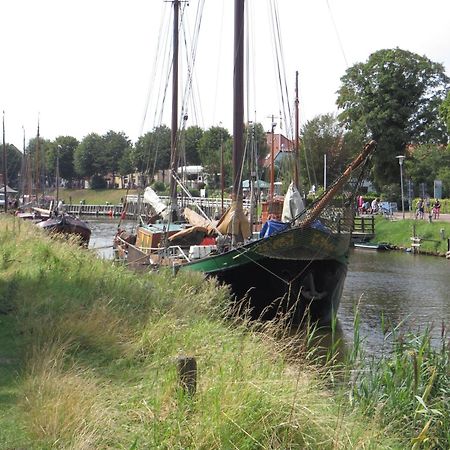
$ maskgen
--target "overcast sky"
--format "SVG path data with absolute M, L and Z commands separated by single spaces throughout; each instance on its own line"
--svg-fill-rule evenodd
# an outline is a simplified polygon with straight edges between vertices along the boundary
M 156 104 L 161 91 L 155 73 L 161 74 L 161 67 L 155 68 L 156 48 L 163 48 L 169 28 L 170 3 L 156 0 L 0 0 L 1 36 L 0 108 L 5 111 L 6 139 L 22 150 L 23 126 L 28 139 L 35 136 L 39 113 L 41 137 L 51 139 L 64 134 L 81 139 L 90 132 L 102 134 L 111 129 L 125 132 L 133 142 L 156 124 L 155 114 L 161 107 Z M 269 130 L 271 114 L 278 116 L 281 109 L 279 90 L 277 85 L 269 4 L 278 5 L 288 90 L 293 100 L 295 70 L 299 70 L 300 98 L 300 115 L 302 123 L 318 114 L 335 112 L 336 92 L 346 68 L 358 62 L 365 62 L 373 51 L 397 47 L 417 53 L 443 64 L 450 76 L 450 0 L 248 0 L 248 8 L 251 33 L 249 76 L 251 87 L 248 110 L 251 120 L 258 120 Z M 198 125 L 204 128 L 221 123 L 230 129 L 232 121 L 231 89 L 232 85 L 232 32 L 233 0 L 205 0 L 194 74 L 195 109 L 191 104 L 187 125 Z M 187 27 L 192 35 L 195 17 L 200 0 L 191 0 L 186 10 Z M 144 114 L 150 91 L 152 95 L 145 122 Z M 168 124 L 169 101 L 162 121 Z

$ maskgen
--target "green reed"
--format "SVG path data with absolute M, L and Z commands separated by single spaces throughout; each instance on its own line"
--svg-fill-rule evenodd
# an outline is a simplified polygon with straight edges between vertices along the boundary
M 364 352 L 360 332 L 360 315 L 357 307 L 354 322 L 354 344 L 345 361 L 344 365 L 349 375 L 349 387 L 344 387 L 352 406 L 367 416 L 380 422 L 389 431 L 403 436 L 405 448 L 450 449 L 450 350 L 446 326 L 442 324 L 439 344 L 432 339 L 431 329 L 427 328 L 423 332 L 401 331 L 404 325 L 388 326 L 383 315 L 381 322 L 385 343 L 379 354 L 369 356 Z

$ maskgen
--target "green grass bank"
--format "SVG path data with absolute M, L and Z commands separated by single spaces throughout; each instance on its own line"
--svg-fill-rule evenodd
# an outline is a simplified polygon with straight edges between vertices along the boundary
M 432 221 L 431 223 L 426 220 L 416 220 L 412 219 L 398 220 L 388 220 L 382 217 L 377 217 L 375 224 L 375 236 L 374 241 L 387 243 L 402 248 L 411 248 L 411 237 L 416 236 L 421 238 L 421 243 L 420 252 L 429 253 L 444 256 L 447 250 L 447 239 L 450 238 L 450 222 L 442 221 Z
M 137 194 L 137 190 L 117 189 L 100 189 L 96 190 L 92 189 L 59 189 L 59 198 L 64 200 L 65 204 L 79 204 L 81 200 L 87 204 L 100 205 L 104 205 L 108 203 L 114 205 L 120 204 L 121 200 L 125 198 L 127 194 L 132 195 Z M 56 191 L 52 192 L 50 190 L 49 195 L 56 196 Z
M 443 325 L 441 347 L 433 346 L 426 332 L 419 336 L 398 331 L 396 326 L 383 324 L 387 345 L 378 359 L 364 355 L 359 334 L 359 315 L 355 316 L 354 347 L 343 364 L 335 363 L 333 348 L 327 355 L 329 364 L 320 366 L 313 346 L 314 332 L 294 336 L 273 323 L 253 324 L 230 316 L 228 290 L 195 274 L 178 274 L 176 278 L 169 272 L 137 274 L 99 259 L 74 243 L 48 237 L 28 223 L 0 214 L 0 449 L 91 449 L 96 448 L 151 449 L 363 449 L 448 448 L 450 440 L 450 355 Z M 191 397 L 179 387 L 175 358 L 180 355 L 196 356 L 198 365 L 197 393 Z
M 386 427 L 378 426 L 378 418 L 369 419 L 348 402 L 347 396 L 329 391 L 331 379 L 303 358 L 289 356 L 300 344 L 296 337 L 280 336 L 281 330 L 271 325 L 253 325 L 224 316 L 229 301 L 227 290 L 195 274 L 179 274 L 175 279 L 170 272 L 138 275 L 99 259 L 75 244 L 49 238 L 30 224 L 1 216 L 0 225 L 0 448 L 63 449 L 119 448 L 124 449 L 206 449 L 309 448 L 334 449 L 405 448 Z M 196 396 L 190 397 L 179 387 L 175 359 L 180 354 L 196 356 L 198 364 L 198 383 Z

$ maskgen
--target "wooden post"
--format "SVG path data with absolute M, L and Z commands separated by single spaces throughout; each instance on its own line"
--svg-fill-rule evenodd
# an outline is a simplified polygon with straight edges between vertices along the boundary
M 190 396 L 194 395 L 196 391 L 197 377 L 197 363 L 195 357 L 179 356 L 177 359 L 177 364 L 179 380 L 181 386 Z

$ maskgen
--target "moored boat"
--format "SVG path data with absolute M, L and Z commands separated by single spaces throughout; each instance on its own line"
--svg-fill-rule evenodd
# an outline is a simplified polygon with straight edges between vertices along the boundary
M 66 214 L 61 214 L 59 215 L 39 222 L 35 225 L 45 230 L 54 233 L 60 233 L 66 235 L 73 235 L 78 236 L 82 245 L 87 246 L 89 243 L 91 233 L 91 229 L 87 223 L 76 217 Z
M 138 225 L 135 245 L 117 235 L 116 243 L 127 255 L 127 263 L 132 266 L 142 262 L 152 267 L 169 266 L 177 270 L 193 270 L 215 277 L 221 282 L 228 284 L 238 302 L 242 299 L 254 318 L 271 318 L 282 315 L 292 323 L 300 323 L 307 314 L 313 321 L 329 322 L 338 309 L 346 274 L 353 222 L 360 170 L 364 168 L 376 146 L 372 140 L 346 169 L 340 177 L 307 209 L 297 210 L 291 219 L 283 218 L 284 222 L 269 220 L 259 237 L 253 236 L 248 219 L 243 210 L 242 198 L 241 170 L 243 159 L 243 72 L 244 0 L 235 0 L 234 89 L 233 128 L 233 185 L 232 204 L 216 225 L 210 221 L 190 227 L 185 225 L 171 236 L 174 213 L 177 208 L 176 186 L 171 188 L 172 205 L 167 205 L 166 222 L 154 230 L 152 225 Z M 176 182 L 176 165 L 171 165 L 172 179 Z M 165 207 L 155 209 L 162 219 Z M 338 205 L 332 203 L 339 193 L 340 197 Z M 174 8 L 178 8 L 178 2 L 174 1 Z M 177 160 L 172 154 L 172 162 Z
M 388 250 L 390 249 L 390 245 L 385 243 L 381 243 L 361 242 L 356 242 L 353 244 L 355 248 L 360 249 L 366 250 L 383 251 Z

